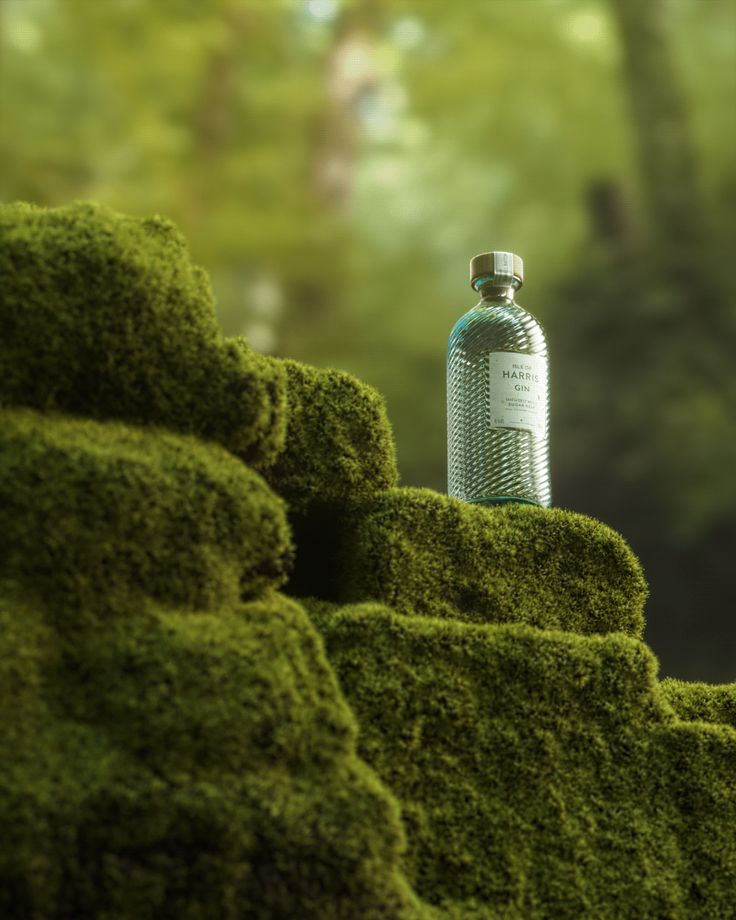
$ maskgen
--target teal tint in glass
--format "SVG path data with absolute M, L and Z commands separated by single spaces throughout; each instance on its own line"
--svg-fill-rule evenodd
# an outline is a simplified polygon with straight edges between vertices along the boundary
M 527 502 L 547 507 L 551 504 L 549 465 L 549 381 L 547 348 L 544 333 L 537 320 L 513 299 L 524 278 L 521 258 L 508 252 L 483 253 L 471 259 L 471 284 L 481 297 L 479 303 L 457 321 L 449 336 L 447 365 L 448 445 L 448 494 L 468 502 L 479 503 Z

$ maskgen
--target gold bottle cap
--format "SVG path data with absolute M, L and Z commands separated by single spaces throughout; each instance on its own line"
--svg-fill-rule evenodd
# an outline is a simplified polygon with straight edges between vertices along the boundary
M 492 277 L 498 282 L 499 286 L 510 285 L 516 280 L 519 288 L 523 283 L 523 262 L 520 256 L 510 252 L 498 251 L 491 251 L 475 255 L 470 261 L 470 286 L 475 287 L 474 282 L 481 277 Z

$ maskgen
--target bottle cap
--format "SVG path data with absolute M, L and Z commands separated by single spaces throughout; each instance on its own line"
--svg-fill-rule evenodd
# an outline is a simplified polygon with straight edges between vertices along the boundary
M 470 261 L 470 286 L 475 287 L 474 282 L 481 277 L 492 277 L 498 282 L 499 286 L 506 285 L 510 286 L 516 279 L 519 288 L 523 283 L 523 262 L 520 256 L 513 253 L 500 251 L 492 251 L 475 255 Z

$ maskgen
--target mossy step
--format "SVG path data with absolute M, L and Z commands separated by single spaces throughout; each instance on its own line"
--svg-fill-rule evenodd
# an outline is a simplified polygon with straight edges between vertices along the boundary
M 0 577 L 17 581 L 22 596 L 52 606 L 71 623 L 87 617 L 106 617 L 110 611 L 125 611 L 150 598 L 169 604 L 196 609 L 208 609 L 261 593 L 284 582 L 291 560 L 291 545 L 284 504 L 258 475 L 217 445 L 206 445 L 192 438 L 123 425 L 47 415 L 29 410 L 0 411 Z
M 670 678 L 662 681 L 661 688 L 665 697 L 679 717 L 688 721 L 700 721 L 728 725 L 736 729 L 736 683 L 714 685 L 700 682 L 691 682 Z
M 298 510 L 318 499 L 352 504 L 397 483 L 395 447 L 383 400 L 376 391 L 347 373 L 255 354 L 243 338 L 223 339 L 217 323 L 209 279 L 202 269 L 192 264 L 184 238 L 170 221 L 158 217 L 135 219 L 89 202 L 51 209 L 16 202 L 0 206 L 0 404 L 149 426 L 158 426 L 219 443 L 248 464 L 266 473 L 270 484 Z
M 356 726 L 340 699 L 333 673 L 325 663 L 317 635 L 295 603 L 275 594 L 247 604 L 213 611 L 177 611 L 150 605 L 138 614 L 114 620 L 63 643 L 63 660 L 54 676 L 54 683 L 64 701 L 64 715 L 93 725 L 117 747 L 128 751 L 162 775 L 221 778 L 224 773 L 279 769 L 306 775 L 327 766 L 337 758 L 354 753 Z
M 283 446 L 285 427 L 285 374 L 278 363 L 264 363 L 249 349 L 223 339 L 215 316 L 213 295 L 206 272 L 192 264 L 184 238 L 170 221 L 157 217 L 136 220 L 90 202 L 51 209 L 16 202 L 0 206 L 0 406 L 23 406 L 45 411 L 58 411 L 101 420 L 115 419 L 134 424 L 160 426 L 221 443 L 255 467 L 273 462 Z
M 598 521 L 574 512 L 512 504 L 490 508 L 465 503 L 426 489 L 404 488 L 385 491 L 353 511 L 327 507 L 293 519 L 297 558 L 288 593 L 346 603 L 376 600 L 400 612 L 479 623 L 517 622 L 586 634 L 621 631 L 640 638 L 644 625 L 643 608 L 648 589 L 638 560 L 620 535 Z
M 656 682 L 656 661 L 645 645 L 625 635 L 581 636 L 518 624 L 480 625 L 403 615 L 377 604 L 337 606 L 315 601 L 306 602 L 347 699 L 360 722 L 359 752 L 399 798 L 409 846 L 402 865 L 418 894 L 437 910 L 432 917 L 523 918 L 527 920 L 618 920 L 622 917 L 666 917 L 670 920 L 710 920 L 731 917 L 736 899 L 736 730 L 726 727 L 677 720 Z
M 286 374 L 287 427 L 284 446 L 274 463 L 263 470 L 264 477 L 276 492 L 286 499 L 292 512 L 304 512 L 313 505 L 327 502 L 340 506 L 352 507 L 397 484 L 398 477 L 394 439 L 383 399 L 376 390 L 349 374 L 338 370 L 316 368 L 294 360 L 263 357 L 265 363 L 278 365 Z
M 356 724 L 338 690 L 318 636 L 300 605 L 271 593 L 260 600 L 207 613 L 185 612 L 154 605 L 72 637 L 60 631 L 42 610 L 0 595 L 0 623 L 16 627 L 0 631 L 0 778 L 0 915 L 7 920 L 63 917 L 138 920 L 173 917 L 189 920 L 296 917 L 308 920 L 419 920 L 421 906 L 397 868 L 404 840 L 398 807 L 392 795 L 355 753 Z

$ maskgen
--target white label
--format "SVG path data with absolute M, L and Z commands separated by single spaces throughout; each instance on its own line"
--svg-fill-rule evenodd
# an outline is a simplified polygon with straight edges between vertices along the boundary
M 544 356 L 502 352 L 489 353 L 489 426 L 527 430 L 542 436 L 546 433 L 547 413 L 547 360 Z

